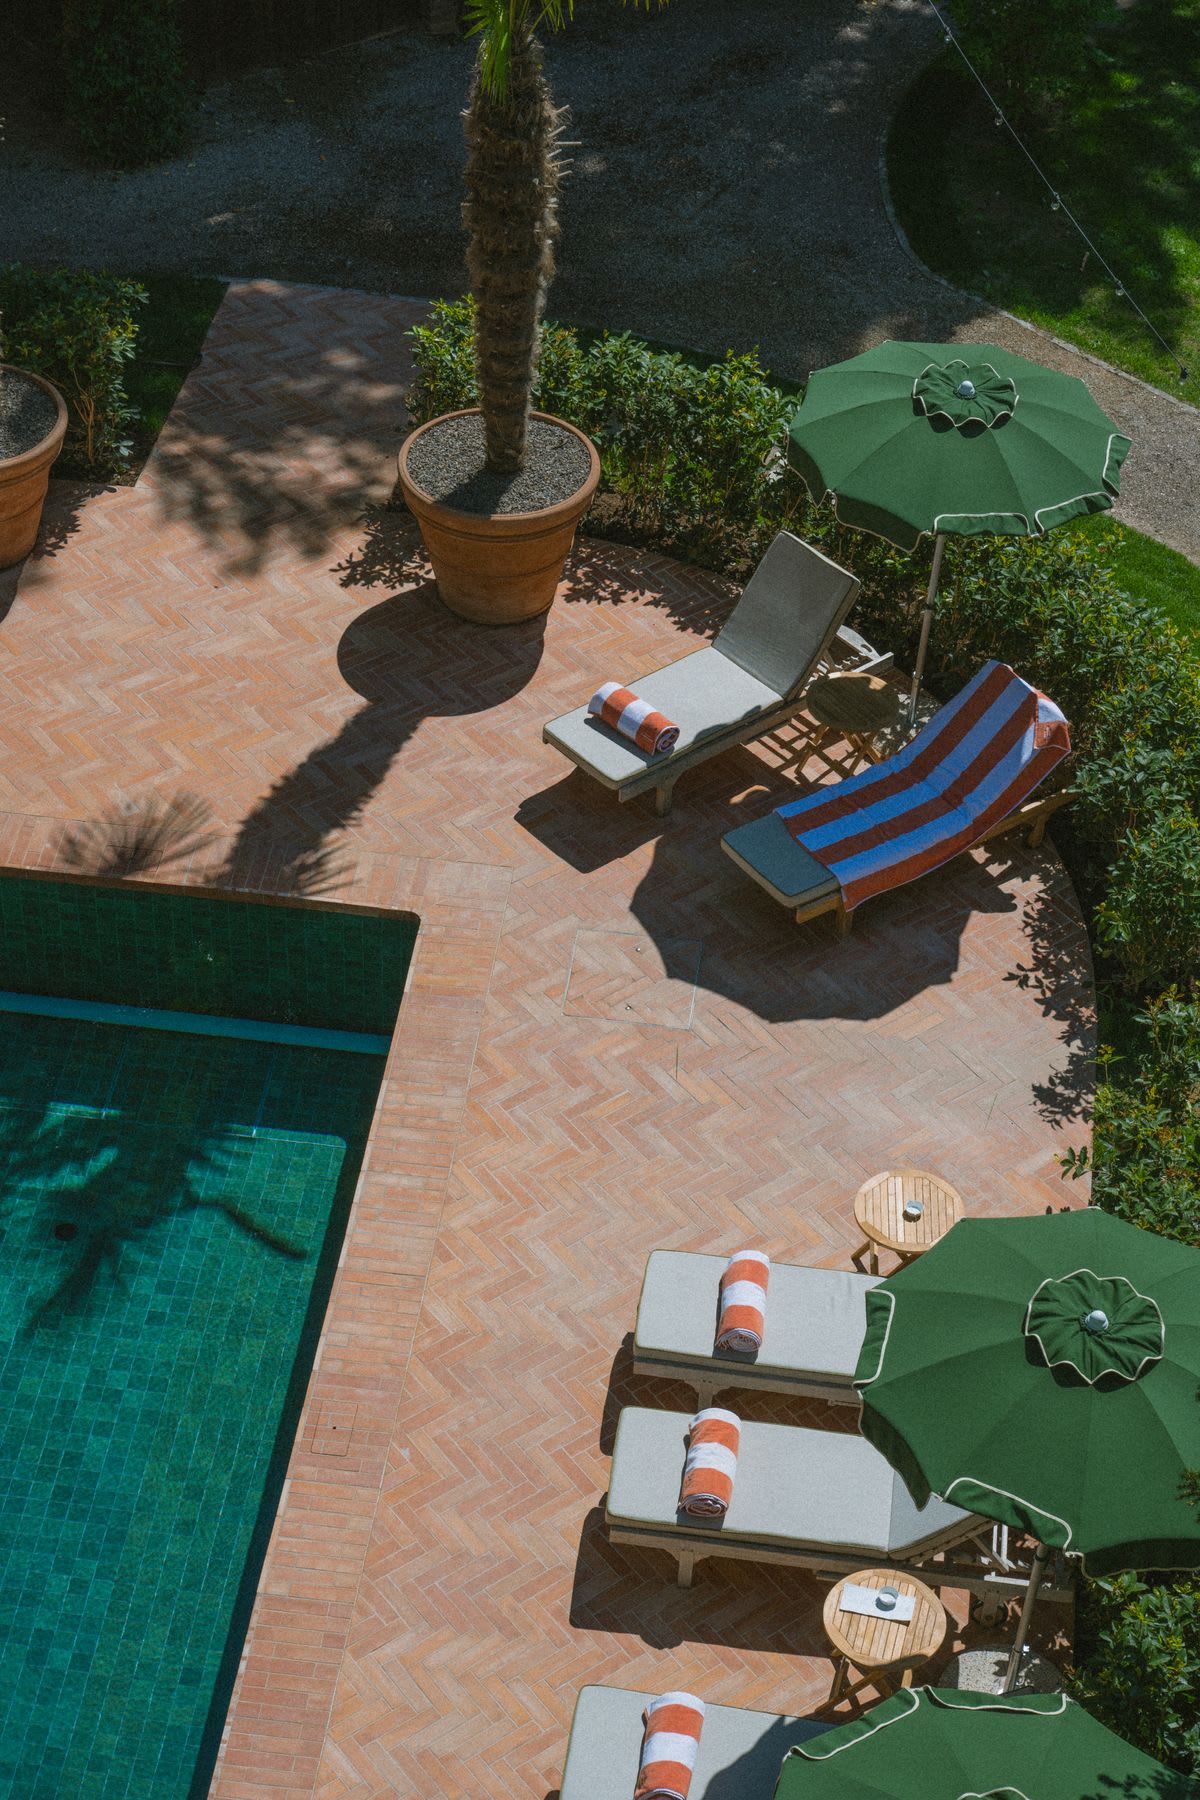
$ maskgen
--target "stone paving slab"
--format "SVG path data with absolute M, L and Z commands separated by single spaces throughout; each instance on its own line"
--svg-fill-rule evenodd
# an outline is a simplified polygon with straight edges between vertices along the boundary
M 843 1267 L 855 1240 L 850 1201 L 861 1180 L 891 1163 L 926 1164 L 952 1180 L 973 1212 L 1031 1212 L 1083 1198 L 1060 1180 L 1055 1157 L 1085 1140 L 1094 1012 L 1086 940 L 1072 890 L 1053 848 L 1001 842 L 863 910 L 850 938 L 795 925 L 719 853 L 721 832 L 768 807 L 797 777 L 789 735 L 720 757 L 679 783 L 671 817 L 620 805 L 541 744 L 540 728 L 611 674 L 628 675 L 700 642 L 730 603 L 723 583 L 666 559 L 596 542 L 582 544 L 550 615 L 500 632 L 458 622 L 439 607 L 402 514 L 354 515 L 354 491 L 387 492 L 410 306 L 378 298 L 253 282 L 233 288 L 139 487 L 96 494 L 56 488 L 44 551 L 26 566 L 0 629 L 0 865 L 64 868 L 67 831 L 94 822 L 92 874 L 113 874 L 120 823 L 189 792 L 208 806 L 210 842 L 194 850 L 162 833 L 137 878 L 410 909 L 421 917 L 416 956 L 212 1786 L 219 1800 L 543 1796 L 556 1787 L 575 1692 L 586 1681 L 697 1688 L 713 1700 L 796 1712 L 818 1702 L 829 1681 L 819 1581 L 791 1572 L 709 1561 L 684 1593 L 661 1554 L 612 1549 L 598 1525 L 617 1408 L 625 1402 L 687 1404 L 673 1386 L 634 1381 L 625 1349 L 646 1254 L 658 1245 L 717 1252 L 755 1241 L 777 1257 Z M 849 1418 L 758 1395 L 745 1413 L 847 1427 Z M 650 977 L 637 976 L 625 938 L 653 950 Z

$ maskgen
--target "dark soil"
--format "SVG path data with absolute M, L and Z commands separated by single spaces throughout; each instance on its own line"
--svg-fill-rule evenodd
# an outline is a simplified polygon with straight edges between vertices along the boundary
M 8 370 L 0 372 L 0 459 L 17 456 L 34 448 L 48 435 L 56 423 L 57 409 L 54 399 L 39 386 L 21 374 Z
M 541 419 L 529 421 L 526 467 L 514 475 L 500 475 L 486 469 L 482 419 L 473 416 L 444 422 L 425 432 L 408 452 L 407 467 L 411 480 L 435 501 L 478 515 L 530 512 L 558 504 L 578 492 L 589 474 L 590 458 L 575 434 Z

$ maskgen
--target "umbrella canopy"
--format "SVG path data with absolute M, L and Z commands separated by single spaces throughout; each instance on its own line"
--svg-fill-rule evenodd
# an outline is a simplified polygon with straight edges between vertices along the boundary
M 921 1688 L 902 1691 L 853 1722 L 824 1733 L 787 1753 L 774 1800 L 1016 1800 L 1184 1800 L 1200 1800 L 1200 1783 L 1170 1770 L 1114 1735 L 1064 1694 L 997 1697 L 949 1689 Z
M 1075 516 L 1111 508 L 1119 488 L 1119 471 L 1130 444 L 1094 400 L 1083 382 L 991 345 L 949 345 L 888 341 L 854 358 L 814 372 L 789 430 L 789 456 L 816 499 L 831 498 L 840 522 L 871 531 L 911 551 L 923 535 L 989 533 L 1039 535 Z
M 870 531 L 912 551 L 923 535 L 934 535 L 935 547 L 911 689 L 909 720 L 915 719 L 946 533 L 1040 535 L 1078 515 L 1112 508 L 1129 442 L 1093 399 L 1083 382 L 991 345 L 943 345 L 889 340 L 854 358 L 814 372 L 789 430 L 789 458 L 817 500 L 830 500 L 841 523 Z
M 901 1473 L 918 1505 L 934 1492 L 949 1502 L 1032 1533 L 1046 1545 L 1086 1556 L 1090 1570 L 1200 1567 L 1200 1516 L 1180 1491 L 1183 1473 L 1200 1465 L 1200 1252 L 1089 1208 L 1050 1216 L 962 1221 L 928 1252 L 867 1295 L 867 1329 L 854 1378 L 863 1400 L 862 1431 Z

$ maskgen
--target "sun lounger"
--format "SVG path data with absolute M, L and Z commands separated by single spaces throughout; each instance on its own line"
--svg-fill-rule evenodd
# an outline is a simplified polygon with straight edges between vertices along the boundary
M 991 661 L 901 751 L 849 779 L 821 787 L 724 836 L 721 848 L 801 923 L 829 910 L 836 914 L 840 931 L 849 930 L 852 910 L 865 899 L 915 879 L 971 848 L 1013 828 L 1029 828 L 1031 844 L 1041 841 L 1050 814 L 1070 796 L 1065 791 L 1030 799 L 1035 788 L 1070 749 L 1067 727 L 1058 709 L 1005 665 Z
M 616 735 L 581 706 L 545 725 L 542 737 L 624 801 L 653 788 L 659 814 L 669 810 L 673 787 L 680 774 L 726 748 L 750 741 L 783 723 L 801 709 L 803 689 L 825 660 L 831 666 L 879 671 L 891 665 L 891 655 L 881 655 L 843 624 L 860 589 L 857 579 L 793 535 L 783 531 L 773 540 L 728 620 L 712 644 L 635 680 L 623 670 L 596 669 L 594 687 L 607 679 L 618 679 L 680 728 L 673 750 L 657 756 Z
M 787 1750 L 829 1729 L 827 1723 L 708 1703 L 688 1800 L 771 1800 Z M 575 1705 L 560 1789 L 560 1800 L 632 1800 L 643 1731 L 643 1711 L 655 1695 L 589 1684 L 580 1691 Z
M 772 1264 L 762 1347 L 755 1357 L 714 1350 L 719 1280 L 727 1259 L 719 1256 L 659 1250 L 648 1257 L 639 1301 L 633 1348 L 634 1372 L 685 1381 L 696 1390 L 699 1406 L 706 1406 L 723 1388 L 758 1389 L 856 1406 L 859 1399 L 851 1384 L 866 1325 L 865 1295 L 879 1278 L 834 1270 L 776 1263 Z
M 737 1473 L 731 1506 L 720 1524 L 680 1516 L 677 1503 L 690 1415 L 628 1406 L 619 1416 L 606 1509 L 606 1526 L 613 1542 L 667 1549 L 677 1560 L 679 1586 L 689 1586 L 695 1562 L 706 1555 L 815 1569 L 832 1577 L 866 1567 L 919 1568 L 925 1580 L 961 1585 L 961 1575 L 934 1561 L 950 1546 L 991 1529 L 986 1521 L 934 1498 L 918 1510 L 899 1476 L 879 1452 L 861 1436 L 742 1421 Z

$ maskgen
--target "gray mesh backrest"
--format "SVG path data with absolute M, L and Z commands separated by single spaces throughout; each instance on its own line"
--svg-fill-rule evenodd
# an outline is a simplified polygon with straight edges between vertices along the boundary
M 860 588 L 857 579 L 789 532 L 778 533 L 747 584 L 729 620 L 715 639 L 715 648 L 779 694 L 788 698 L 803 686 L 817 664 L 823 650 L 849 612 Z

